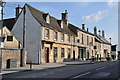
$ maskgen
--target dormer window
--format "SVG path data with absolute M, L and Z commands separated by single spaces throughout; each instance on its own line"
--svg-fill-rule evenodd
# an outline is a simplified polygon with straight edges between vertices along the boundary
M 50 24 L 48 23 L 50 23 L 50 18 L 49 14 L 47 14 L 46 19 L 46 23 Z
M 65 27 L 63 25 L 63 21 L 61 21 L 61 28 Z

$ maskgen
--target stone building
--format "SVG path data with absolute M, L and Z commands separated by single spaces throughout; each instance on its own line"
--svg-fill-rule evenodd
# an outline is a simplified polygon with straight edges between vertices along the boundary
M 0 40 L 1 38 L 2 42 L 0 42 L 1 43 L 0 45 L 0 49 L 1 53 L 0 51 L 0 57 L 2 57 L 2 68 L 9 68 L 16 67 L 20 67 L 21 61 L 21 43 L 17 40 L 15 36 L 12 35 L 11 30 L 15 22 L 15 18 L 10 18 L 12 19 L 4 19 L 3 22 L 3 26 L 1 30 L 0 29 L 0 35 L 1 35 Z M 14 63 L 15 64 L 11 64 L 10 60 L 15 60 L 13 61 Z M 26 64 L 26 59 L 24 61 Z M 1 20 L 0 23 L 2 22 Z M 2 36 L 1 34 L 2 33 Z
M 76 40 L 76 44 L 78 47 L 78 58 L 81 60 L 87 60 L 91 59 L 92 56 L 94 56 L 94 51 L 95 53 L 94 48 L 95 41 L 94 38 L 95 38 L 94 34 L 90 33 L 88 29 L 89 28 L 85 29 L 85 24 L 82 24 L 82 29 L 79 28 L 71 24 L 69 24 L 69 28 L 72 30 L 70 31 L 74 31 L 72 32 L 76 33 L 77 36 L 75 42 Z
M 118 60 L 118 54 L 117 49 L 117 45 L 112 45 L 111 48 L 111 55 L 113 60 Z
M 98 30 L 99 34 L 97 33 L 97 29 L 98 28 L 94 27 L 95 41 L 95 47 L 94 45 L 95 53 L 95 57 L 105 59 L 108 57 L 111 57 L 111 43 L 110 42 L 106 40 L 105 35 L 105 33 L 103 29 L 102 31 L 102 36 L 101 33 L 100 29 L 99 32 Z
M 24 4 L 26 5 L 22 8 L 18 7 L 17 9 L 16 7 L 16 21 L 11 32 L 20 42 L 21 44 L 25 43 L 25 48 L 26 48 L 28 53 L 27 58 L 27 60 L 28 64 L 31 59 L 33 61 L 31 62 L 38 64 L 42 63 L 57 62 L 62 62 L 66 60 L 89 60 L 93 55 L 95 58 L 96 54 L 95 49 L 94 47 L 98 44 L 102 45 L 102 54 L 105 49 L 109 50 L 110 45 L 105 43 L 103 39 L 107 40 L 105 38 L 98 36 L 89 32 L 87 27 L 87 30 L 85 30 L 85 24 L 82 24 L 82 29 L 81 29 L 77 27 L 72 24 L 70 24 L 68 18 L 68 13 L 66 9 L 65 12 L 61 14 L 61 19 L 56 19 L 56 18 L 51 16 L 49 13 L 45 13 L 36 9 L 31 6 L 27 4 Z M 100 38 L 97 43 L 96 39 L 99 38 Z M 25 34 L 23 34 L 23 31 L 25 31 Z M 25 41 L 23 41 L 23 38 L 25 38 Z M 25 22 L 25 27 L 24 25 Z M 100 43 L 99 41 L 100 39 Z

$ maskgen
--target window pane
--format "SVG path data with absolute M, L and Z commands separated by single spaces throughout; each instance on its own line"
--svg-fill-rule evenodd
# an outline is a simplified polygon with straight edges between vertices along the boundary
M 49 39 L 49 30 L 47 29 L 45 29 L 45 38 L 48 39 Z
M 7 36 L 7 41 L 13 41 L 13 36 Z
M 63 26 L 63 22 L 61 20 L 61 28 L 65 27 Z
M 75 37 L 73 37 L 73 41 L 75 44 Z
M 61 37 L 61 41 L 64 41 L 64 34 L 62 34 Z
M 84 44 L 83 34 L 81 34 L 81 38 L 82 40 L 81 44 Z
M 49 14 L 46 18 L 46 22 L 49 23 L 50 23 L 50 19 Z
M 93 37 L 91 37 L 91 43 L 93 47 Z
M 68 58 L 70 58 L 70 48 L 68 48 Z
M 87 35 L 86 40 L 88 46 L 89 44 L 89 39 Z
M 64 48 L 61 48 L 61 57 L 64 57 Z
M 54 40 L 57 40 L 57 32 L 54 32 Z
M 70 36 L 68 34 L 68 42 L 70 42 Z
M 57 47 L 54 47 L 54 57 L 57 57 Z

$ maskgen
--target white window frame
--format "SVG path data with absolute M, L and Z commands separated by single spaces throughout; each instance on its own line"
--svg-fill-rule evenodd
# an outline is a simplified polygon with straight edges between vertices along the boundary
M 66 41 L 70 42 L 70 37 L 69 34 L 67 39 L 69 40 Z
M 61 28 L 64 28 L 63 21 L 61 21 Z
M 64 41 L 64 34 L 61 34 L 61 41 Z
M 49 29 L 45 29 L 44 33 L 45 31 L 45 39 L 49 39 Z M 46 35 L 47 35 L 47 36 L 46 37 Z
M 57 32 L 54 31 L 54 40 L 57 40 Z
M 50 23 L 50 16 L 48 14 L 46 18 L 46 23 L 50 24 L 48 23 Z
M 81 34 L 81 44 L 84 44 L 84 36 L 85 35 Z

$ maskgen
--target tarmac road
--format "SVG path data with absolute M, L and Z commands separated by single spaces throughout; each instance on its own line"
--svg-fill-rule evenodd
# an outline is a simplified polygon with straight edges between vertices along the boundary
M 51 69 L 38 70 L 23 72 L 13 74 L 3 75 L 3 79 L 1 80 L 25 80 L 23 79 L 33 80 L 40 79 L 38 80 L 42 79 L 40 80 L 47 79 L 45 80 L 51 79 L 51 80 L 55 79 L 56 80 L 61 79 L 65 79 L 65 78 L 73 80 L 71 79 L 77 79 L 81 80 L 79 79 L 83 80 L 83 78 L 91 79 L 95 78 L 99 79 L 97 78 L 111 78 L 115 80 L 116 78 L 120 77 L 118 73 L 118 68 L 120 65 L 118 62 L 108 61 L 105 62 L 100 62 L 92 64 L 76 65 L 70 65 L 62 67 L 55 68 Z

